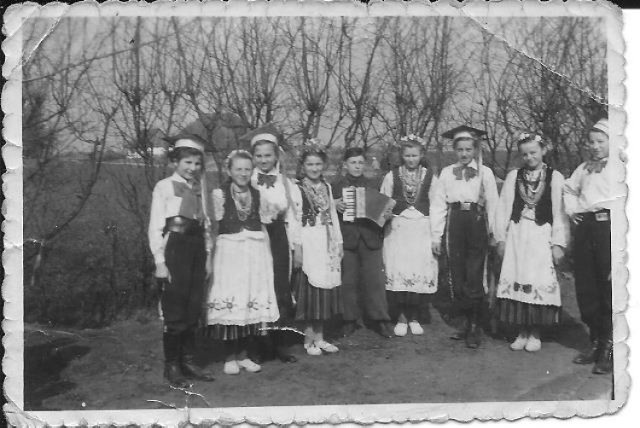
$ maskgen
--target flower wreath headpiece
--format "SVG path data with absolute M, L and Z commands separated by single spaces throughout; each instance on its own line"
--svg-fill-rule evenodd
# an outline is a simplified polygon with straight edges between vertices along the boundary
M 426 142 L 424 139 L 417 135 L 413 134 L 409 134 L 400 138 L 400 143 L 407 142 L 415 142 L 422 146 L 426 146 Z
M 316 138 L 310 138 L 305 141 L 301 144 L 300 149 L 301 153 L 309 151 L 322 151 L 322 152 L 326 151 L 326 143 L 323 143 L 320 139 Z
M 525 143 L 532 142 L 536 142 L 540 144 L 544 148 L 551 149 L 551 144 L 542 138 L 540 135 L 536 134 L 525 133 L 521 133 L 517 141 L 518 146 Z
M 230 163 L 232 158 L 236 155 L 240 153 L 246 154 L 250 157 L 248 158 L 252 158 L 252 155 L 247 150 L 239 149 L 235 149 L 230 152 L 226 158 L 225 161 L 224 165 L 228 172 L 230 168 Z

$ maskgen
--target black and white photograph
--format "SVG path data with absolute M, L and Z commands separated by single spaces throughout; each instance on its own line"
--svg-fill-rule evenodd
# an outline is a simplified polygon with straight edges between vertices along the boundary
M 598 416 L 619 411 L 630 393 L 627 366 L 626 173 L 622 12 L 609 2 L 466 2 L 462 5 L 422 2 L 284 2 L 280 3 L 232 1 L 227 3 L 15 5 L 4 16 L 5 87 L 3 91 L 5 182 L 5 271 L 5 414 L 16 425 L 36 420 L 51 426 L 89 424 L 308 423 L 493 419 L 533 416 Z

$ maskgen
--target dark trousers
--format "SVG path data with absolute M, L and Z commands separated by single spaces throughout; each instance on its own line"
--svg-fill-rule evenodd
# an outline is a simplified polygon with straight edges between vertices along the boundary
M 385 291 L 386 278 L 383 269 L 382 249 L 369 249 L 360 238 L 355 249 L 345 249 L 342 266 L 342 282 L 341 289 L 344 309 L 343 316 L 344 321 L 355 321 L 362 317 L 363 313 L 367 318 L 377 321 L 389 321 L 388 308 Z
M 575 283 L 577 298 L 582 320 L 589 328 L 593 340 L 597 339 L 610 340 L 612 336 L 612 285 L 610 277 L 611 271 L 611 225 L 607 215 L 607 221 L 597 221 L 593 213 L 585 213 L 583 217 L 583 221 L 576 226 L 574 243 Z
M 464 211 L 450 208 L 445 245 L 447 249 L 448 262 L 453 288 L 453 307 L 455 312 L 465 313 L 474 308 L 474 306 L 481 305 L 484 294 L 483 280 L 484 274 L 484 264 L 488 246 L 488 237 L 485 219 L 483 213 L 475 209 Z
M 171 277 L 170 281 L 165 283 L 161 300 L 165 332 L 177 334 L 197 327 L 202 311 L 205 287 L 205 271 L 206 255 L 204 239 L 202 235 L 187 235 L 170 232 L 165 249 L 165 261 Z

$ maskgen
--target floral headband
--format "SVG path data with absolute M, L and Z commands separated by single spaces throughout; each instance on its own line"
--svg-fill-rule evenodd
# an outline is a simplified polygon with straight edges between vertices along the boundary
M 321 141 L 320 139 L 316 138 L 311 138 L 303 142 L 300 148 L 302 152 L 316 151 L 320 151 L 324 152 L 326 148 L 326 144 Z
M 235 149 L 237 150 L 232 150 L 228 155 L 225 160 L 225 164 L 228 170 L 229 169 L 230 169 L 231 162 L 233 158 L 240 154 L 245 155 L 249 158 L 247 159 L 252 159 L 252 155 L 247 150 L 239 149 Z
M 548 144 L 544 141 L 540 135 L 527 133 L 521 133 L 517 141 L 518 145 L 530 142 L 536 142 L 540 144 L 542 146 L 547 146 Z
M 417 143 L 422 146 L 426 146 L 426 141 L 422 138 L 414 134 L 410 134 L 400 138 L 400 143 L 410 142 L 414 142 Z

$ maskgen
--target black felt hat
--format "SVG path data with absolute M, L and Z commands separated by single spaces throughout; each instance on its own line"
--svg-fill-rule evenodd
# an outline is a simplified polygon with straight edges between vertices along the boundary
M 465 125 L 461 125 L 447 131 L 442 134 L 441 133 L 442 137 L 447 138 L 453 140 L 454 143 L 460 140 L 467 139 L 478 139 L 482 137 L 488 133 L 482 130 Z

